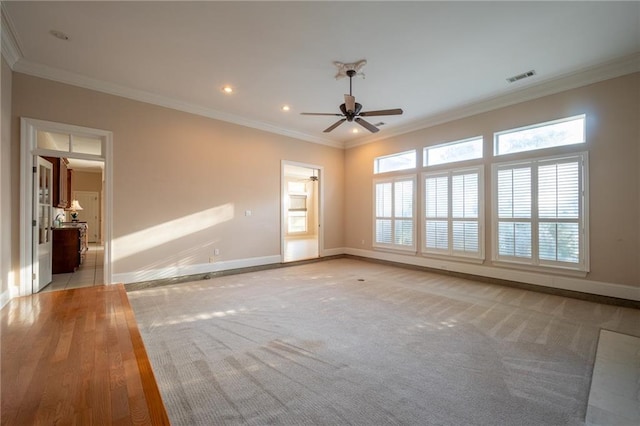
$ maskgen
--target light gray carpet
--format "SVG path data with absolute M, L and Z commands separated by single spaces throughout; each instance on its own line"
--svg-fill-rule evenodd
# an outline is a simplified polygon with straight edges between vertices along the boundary
M 330 261 L 130 292 L 129 295 L 172 425 L 272 424 L 375 425 L 583 425 L 595 352 L 600 327 L 640 336 L 640 311 L 503 287 L 350 259 Z

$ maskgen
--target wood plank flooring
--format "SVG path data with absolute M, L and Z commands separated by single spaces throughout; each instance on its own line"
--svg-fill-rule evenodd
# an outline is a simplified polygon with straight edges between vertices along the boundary
M 168 425 L 169 421 L 123 285 L 113 285 L 58 291 L 13 299 L 0 313 L 1 325 L 1 402 L 0 425 L 50 424 L 69 424 Z

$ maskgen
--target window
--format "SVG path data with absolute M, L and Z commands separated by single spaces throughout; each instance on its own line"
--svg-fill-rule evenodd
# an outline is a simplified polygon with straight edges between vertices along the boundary
M 477 258 L 483 258 L 482 235 L 482 199 L 481 192 L 483 185 L 483 176 L 481 166 L 470 169 L 451 170 L 439 173 L 427 173 L 423 174 L 425 204 L 424 209 L 424 239 L 423 252 L 428 253 Z
M 288 181 L 287 184 L 289 194 L 288 197 L 287 222 L 287 234 L 302 233 L 306 233 L 308 230 L 308 224 L 307 201 L 306 186 L 305 182 Z
M 415 234 L 415 194 L 416 180 L 415 176 L 405 176 L 389 179 L 374 181 L 375 222 L 374 237 L 374 247 L 387 248 L 416 251 Z
M 103 145 L 103 141 L 100 137 L 87 136 L 38 130 L 36 135 L 37 147 L 43 149 L 76 153 L 93 155 L 98 156 L 102 156 Z
M 483 137 L 478 137 L 460 141 L 442 144 L 431 147 L 424 148 L 424 167 L 467 160 L 483 158 Z
M 511 130 L 496 133 L 494 139 L 494 154 L 497 156 L 501 155 L 567 145 L 576 144 L 585 142 L 585 115 L 578 116 Z
M 378 157 L 374 160 L 374 173 L 376 174 L 394 171 L 404 170 L 416 168 L 416 151 L 413 150 L 386 156 Z
M 495 259 L 541 266 L 559 267 L 584 271 L 588 270 L 587 259 L 586 210 L 587 179 L 586 175 L 587 153 L 581 153 L 576 155 L 494 165 L 495 217 Z

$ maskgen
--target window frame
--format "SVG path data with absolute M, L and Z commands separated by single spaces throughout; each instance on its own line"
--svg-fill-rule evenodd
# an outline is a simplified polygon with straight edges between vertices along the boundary
M 412 149 L 404 151 L 395 153 L 387 155 L 375 157 L 373 164 L 373 174 L 376 175 L 388 173 L 401 172 L 408 170 L 416 169 L 418 162 L 418 156 L 417 149 Z M 412 152 L 414 156 L 413 161 L 413 166 L 411 167 L 396 169 L 391 170 L 379 171 L 379 161 L 382 160 L 395 157 L 399 157 L 405 154 L 408 154 Z
M 587 150 L 574 153 L 501 162 L 492 164 L 491 183 L 491 202 L 492 208 L 491 219 L 492 233 L 492 261 L 497 264 L 519 267 L 530 268 L 534 270 L 552 270 L 556 272 L 572 272 L 584 275 L 590 270 L 589 247 L 589 156 Z M 561 222 L 565 221 L 557 218 L 553 220 L 546 218 L 541 219 L 539 209 L 538 173 L 541 166 L 553 164 L 570 163 L 575 161 L 579 163 L 579 203 L 578 210 L 579 246 L 578 255 L 579 259 L 577 263 L 558 261 L 544 260 L 540 259 L 539 224 L 547 222 Z M 499 224 L 501 220 L 499 213 L 498 174 L 500 170 L 512 169 L 527 166 L 531 168 L 530 184 L 531 190 L 531 217 L 529 221 L 531 225 L 531 258 L 502 255 L 499 252 Z
M 529 125 L 516 128 L 513 128 L 494 132 L 493 143 L 493 156 L 496 157 L 519 154 L 536 152 L 554 148 L 586 144 L 586 113 L 577 115 Z M 545 147 L 500 153 L 498 143 L 499 137 L 506 134 L 555 125 L 556 124 L 577 120 L 578 119 L 583 119 L 583 139 L 581 142 L 569 143 L 571 144 L 554 145 Z
M 437 144 L 436 145 L 423 147 L 423 158 L 422 165 L 426 168 L 435 167 L 457 163 L 476 160 L 480 160 L 484 158 L 484 137 L 480 135 L 464 139 L 448 142 Z M 481 147 L 481 153 L 480 157 L 468 158 L 464 159 L 445 162 L 434 164 L 428 164 L 429 154 L 428 156 L 428 151 L 434 149 L 449 146 L 473 142 L 475 141 L 480 141 Z
M 372 214 L 373 218 L 372 237 L 372 247 L 376 249 L 394 251 L 399 251 L 405 253 L 410 252 L 414 254 L 417 253 L 417 212 L 416 208 L 417 198 L 417 174 L 411 174 L 409 175 L 400 175 L 391 177 L 379 178 L 374 178 L 372 187 L 373 205 Z M 390 219 L 392 224 L 392 242 L 396 237 L 395 228 L 395 220 L 400 219 L 408 219 L 395 215 L 395 182 L 411 181 L 413 185 L 412 198 L 412 214 L 411 218 L 413 230 L 412 240 L 413 244 L 410 246 L 392 243 L 378 243 L 376 238 L 377 222 L 380 219 Z M 377 216 L 377 184 L 390 183 L 392 188 L 392 200 L 391 198 L 392 213 L 390 217 Z
M 455 168 L 451 168 L 435 171 L 426 171 L 421 174 L 421 191 L 422 199 L 421 208 L 420 249 L 421 254 L 425 256 L 436 256 L 445 257 L 458 260 L 475 260 L 481 262 L 485 259 L 485 249 L 484 186 L 484 164 L 475 166 Z M 466 175 L 471 173 L 477 173 L 478 179 L 478 215 L 474 220 L 478 226 L 478 249 L 477 253 L 454 250 L 453 239 L 453 222 L 457 220 L 466 222 L 471 220 L 464 218 L 453 218 L 453 197 L 452 184 L 454 176 Z M 426 230 L 427 212 L 427 199 L 426 192 L 427 188 L 426 179 L 436 177 L 444 177 L 447 176 L 447 215 L 446 220 L 448 224 L 448 245 L 447 249 L 427 248 Z

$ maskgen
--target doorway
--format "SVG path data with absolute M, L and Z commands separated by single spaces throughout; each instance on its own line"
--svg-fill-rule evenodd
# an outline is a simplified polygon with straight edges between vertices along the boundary
M 282 262 L 291 262 L 316 258 L 320 257 L 322 240 L 321 223 L 321 182 L 322 170 L 320 166 L 283 161 L 282 169 Z
M 45 273 L 40 264 L 39 230 L 60 226 L 60 222 L 70 209 L 70 204 L 62 202 L 62 196 L 71 192 L 71 184 L 61 178 L 58 182 L 53 182 L 53 186 L 60 189 L 57 206 L 49 217 L 38 215 L 39 204 L 35 202 L 38 189 L 36 181 L 37 158 L 44 157 L 98 163 L 102 165 L 101 179 L 103 187 L 102 197 L 103 201 L 102 208 L 104 220 L 101 227 L 104 243 L 102 259 L 98 263 L 104 265 L 101 280 L 104 284 L 111 284 L 111 230 L 112 176 L 111 159 L 112 151 L 112 132 L 22 117 L 21 122 L 21 176 L 20 180 L 21 194 L 20 206 L 22 212 L 20 226 L 20 284 L 20 295 L 27 295 L 38 292 L 42 287 L 41 282 L 47 281 L 39 278 Z

